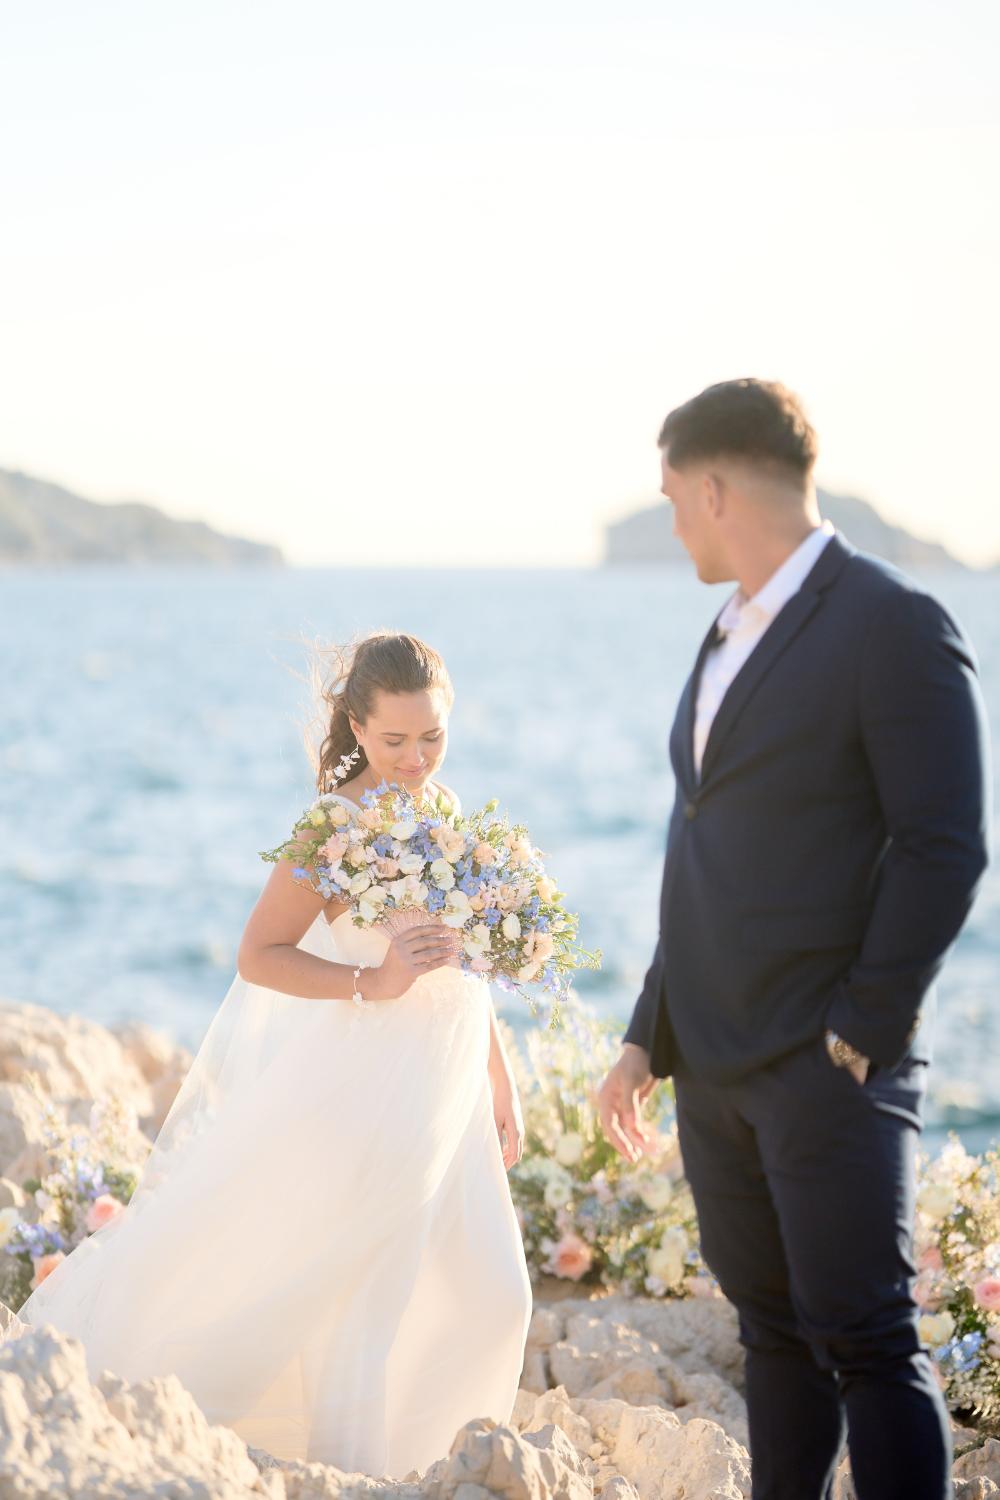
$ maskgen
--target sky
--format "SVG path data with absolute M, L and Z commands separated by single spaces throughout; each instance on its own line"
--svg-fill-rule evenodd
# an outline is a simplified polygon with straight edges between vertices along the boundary
M 605 524 L 658 497 L 657 432 L 665 412 L 712 381 L 750 374 L 783 380 L 800 393 L 820 435 L 819 483 L 869 499 L 887 517 L 977 563 L 1000 559 L 1000 447 L 995 440 L 1000 332 L 999 96 L 1000 10 L 991 0 L 842 0 L 835 10 L 799 2 L 512 0 L 488 7 L 463 0 L 383 0 L 382 4 L 177 0 L 162 6 L 59 0 L 38 7 L 0 1 L 0 467 L 23 469 L 100 500 L 139 499 L 281 547 L 294 564 L 583 565 L 599 560 Z

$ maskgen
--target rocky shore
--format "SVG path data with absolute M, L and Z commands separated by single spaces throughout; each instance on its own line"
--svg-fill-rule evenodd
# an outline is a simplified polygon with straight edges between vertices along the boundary
M 425 1473 L 397 1479 L 344 1473 L 326 1464 L 287 1462 L 247 1447 L 230 1429 L 209 1424 L 177 1377 L 157 1377 L 131 1385 L 110 1371 L 91 1384 L 80 1344 L 46 1325 L 0 1343 L 0 1500 L 159 1496 L 180 1500 L 227 1500 L 258 1495 L 269 1500 L 318 1500 L 322 1497 L 389 1496 L 405 1500 L 489 1500 L 741 1500 L 751 1494 L 741 1355 L 733 1310 L 722 1301 L 587 1297 L 562 1282 L 539 1287 L 517 1402 L 507 1426 L 473 1420 L 456 1435 L 450 1451 Z M 84 1120 L 94 1099 L 114 1092 L 134 1106 L 144 1136 L 153 1139 L 191 1056 L 142 1024 L 110 1029 L 28 1005 L 0 1004 L 0 1206 L 30 1207 L 20 1181 L 42 1170 L 41 1111 L 24 1075 L 36 1071 L 71 1119 Z M 956 1428 L 955 1494 L 972 1500 L 1000 1494 L 1000 1442 Z M 845 1459 L 838 1475 L 835 1500 L 851 1500 L 853 1492 Z

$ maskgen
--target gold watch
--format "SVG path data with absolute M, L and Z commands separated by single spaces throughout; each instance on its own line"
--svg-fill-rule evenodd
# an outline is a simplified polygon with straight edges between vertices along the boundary
M 838 1067 L 848 1067 L 860 1064 L 867 1068 L 870 1060 L 831 1029 L 827 1029 L 825 1035 L 827 1051 L 833 1064 Z

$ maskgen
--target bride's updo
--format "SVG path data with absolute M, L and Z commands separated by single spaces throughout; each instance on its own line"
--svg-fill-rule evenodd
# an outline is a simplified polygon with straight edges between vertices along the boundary
M 313 671 L 318 700 L 327 728 L 318 752 L 313 752 L 319 793 L 332 790 L 342 783 L 332 774 L 342 758 L 355 752 L 356 742 L 349 718 L 363 725 L 373 709 L 376 692 L 395 694 L 439 690 L 450 709 L 455 691 L 441 655 L 420 639 L 407 634 L 377 632 L 348 647 L 329 646 L 320 649 L 319 671 Z M 368 764 L 363 749 L 345 781 L 355 778 Z

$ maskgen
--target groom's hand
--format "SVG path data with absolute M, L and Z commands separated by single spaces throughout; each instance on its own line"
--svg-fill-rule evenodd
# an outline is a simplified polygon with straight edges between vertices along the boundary
M 650 1056 L 643 1048 L 631 1043 L 625 1043 L 621 1057 L 608 1073 L 598 1093 L 598 1106 L 602 1126 L 607 1139 L 625 1159 L 635 1164 L 656 1143 L 642 1116 L 642 1104 L 657 1082 L 650 1072 Z

